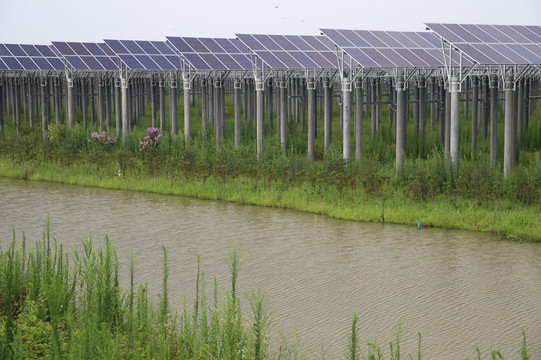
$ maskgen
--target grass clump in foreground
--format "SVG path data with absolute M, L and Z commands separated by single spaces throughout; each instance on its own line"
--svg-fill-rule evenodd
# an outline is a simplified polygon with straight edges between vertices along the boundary
M 0 136 L 0 176 L 188 196 L 296 209 L 351 220 L 408 224 L 416 224 L 417 218 L 426 226 L 491 232 L 510 239 L 522 241 L 541 241 L 541 224 L 539 220 L 541 205 L 541 124 L 532 122 L 523 137 L 518 150 L 519 163 L 508 178 L 503 178 L 503 117 L 498 118 L 498 162 L 491 165 L 488 154 L 488 140 L 478 139 L 478 149 L 472 154 L 470 150 L 469 123 L 465 117 L 461 118 L 460 159 L 458 168 L 450 167 L 436 129 L 427 131 L 425 142 L 421 140 L 412 122 L 408 122 L 405 164 L 401 173 L 395 172 L 393 131 L 386 122 L 382 122 L 380 130 L 372 137 L 368 120 L 363 124 L 362 157 L 358 163 L 353 158 L 346 162 L 342 157 L 341 135 L 337 112 L 332 125 L 333 141 L 329 150 L 323 153 L 323 126 L 318 127 L 315 162 L 306 158 L 306 130 L 298 123 L 288 123 L 287 156 L 283 155 L 276 129 L 265 127 L 264 151 L 262 157 L 255 154 L 255 125 L 251 120 L 242 124 L 242 147 L 234 148 L 232 117 L 226 110 L 225 138 L 218 149 L 213 133 L 203 139 L 200 122 L 193 121 L 191 145 L 186 147 L 182 134 L 175 136 L 151 127 L 150 117 L 146 116 L 134 125 L 125 142 L 115 137 L 114 132 L 92 133 L 78 125 L 69 131 L 64 125 L 50 125 L 48 132 L 48 143 L 43 143 L 41 129 L 32 128 L 23 123 L 19 129 L 12 128 L 7 121 L 5 131 Z M 531 117 L 537 118 L 541 112 L 538 105 Z M 386 119 L 385 106 L 380 116 Z
M 83 251 L 69 256 L 57 242 L 51 239 L 47 228 L 42 240 L 27 250 L 24 232 L 21 245 L 17 245 L 14 231 L 12 244 L 5 250 L 0 250 L 0 353 L 3 359 L 238 359 L 260 360 L 265 359 L 308 359 L 298 350 L 297 343 L 289 343 L 283 339 L 278 345 L 271 345 L 269 331 L 271 324 L 265 293 L 253 292 L 240 297 L 236 289 L 240 258 L 235 247 L 230 251 L 229 262 L 231 277 L 231 287 L 220 299 L 215 279 L 212 300 L 208 301 L 205 277 L 197 261 L 197 279 L 195 300 L 192 309 L 185 305 L 179 312 L 170 308 L 168 300 L 168 262 L 166 249 L 163 247 L 163 286 L 156 305 L 152 300 L 145 284 L 134 284 L 134 260 L 129 261 L 129 289 L 122 289 L 119 284 L 119 262 L 110 240 L 106 238 L 105 247 L 95 249 L 90 238 L 83 241 Z M 397 360 L 401 358 L 400 345 L 402 332 L 400 323 L 395 331 L 394 340 L 390 342 L 388 355 L 377 343 L 369 343 L 365 359 Z M 346 358 L 353 360 L 361 358 L 357 328 L 358 318 L 355 314 Z M 529 359 L 524 333 L 520 354 L 522 360 Z M 248 316 L 240 307 L 245 299 L 249 304 Z M 421 335 L 419 335 L 417 360 L 421 360 Z M 492 359 L 503 359 L 499 351 L 491 352 Z

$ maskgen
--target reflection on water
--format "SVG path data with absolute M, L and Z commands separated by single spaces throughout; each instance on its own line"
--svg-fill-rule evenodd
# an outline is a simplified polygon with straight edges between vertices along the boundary
M 168 250 L 171 304 L 191 304 L 195 289 L 196 257 L 200 256 L 210 297 L 212 280 L 215 276 L 221 290 L 229 286 L 226 257 L 235 242 L 242 255 L 242 267 L 239 279 L 239 293 L 262 289 L 268 293 L 270 310 L 274 321 L 274 339 L 280 329 L 291 337 L 297 332 L 305 349 L 317 356 L 322 349 L 330 359 L 345 354 L 353 314 L 358 313 L 360 344 L 376 339 L 385 350 L 399 321 L 403 324 L 404 334 L 401 346 L 403 353 L 417 353 L 417 331 L 423 335 L 423 359 L 457 359 L 475 356 L 475 345 L 486 352 L 497 347 L 508 358 L 515 357 L 520 348 L 522 328 L 526 331 L 530 352 L 534 357 L 541 356 L 541 244 L 519 244 L 497 240 L 486 234 L 392 225 L 368 224 L 337 220 L 299 212 L 159 195 L 0 179 L 0 236 L 3 246 L 11 240 L 12 229 L 24 230 L 29 241 L 41 238 L 47 213 L 52 218 L 52 235 L 67 248 L 81 247 L 81 239 L 91 235 L 96 243 L 102 244 L 106 233 L 113 242 L 126 273 L 128 258 L 133 253 L 136 259 L 136 281 L 148 283 L 152 294 L 160 291 L 162 268 L 162 243 Z

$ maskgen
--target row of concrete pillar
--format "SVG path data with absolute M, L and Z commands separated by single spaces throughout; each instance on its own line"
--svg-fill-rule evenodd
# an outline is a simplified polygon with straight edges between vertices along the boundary
M 39 108 L 44 109 L 41 113 L 44 141 L 52 110 L 57 124 L 61 121 L 63 93 L 66 93 L 66 123 L 73 128 L 76 109 L 82 112 L 84 128 L 89 127 L 88 110 L 90 106 L 91 127 L 95 127 L 95 118 L 100 129 L 111 127 L 112 113 L 115 114 L 117 132 L 126 138 L 132 126 L 145 112 L 145 103 L 150 102 L 153 126 L 157 126 L 159 112 L 159 127 L 165 130 L 165 86 L 169 87 L 170 125 L 172 134 L 177 134 L 177 81 L 163 78 L 137 79 L 86 78 L 29 78 L 6 78 L 1 81 L 2 99 L 0 106 L 12 115 L 14 126 L 20 128 L 21 108 L 32 127 Z M 408 84 L 399 76 L 395 84 L 390 77 L 386 82 L 376 78 L 362 81 L 358 77 L 353 84 L 347 77 L 342 80 L 340 96 L 341 127 L 343 132 L 343 159 L 350 159 L 350 121 L 353 92 L 355 101 L 354 125 L 355 147 L 355 159 L 361 159 L 363 109 L 371 108 L 371 131 L 373 136 L 380 128 L 380 104 L 389 104 L 389 123 L 393 130 L 396 141 L 396 168 L 401 170 L 405 145 L 405 123 L 409 116 L 409 101 L 412 105 L 415 129 L 423 142 L 427 123 L 426 102 L 430 102 L 430 129 L 434 130 L 435 119 L 439 118 L 439 134 L 451 162 L 456 165 L 459 159 L 458 138 L 460 97 L 458 79 L 451 78 L 450 84 L 435 78 L 427 81 L 422 77 Z M 333 82 L 327 78 L 318 79 L 280 78 L 274 80 L 252 79 L 233 79 L 235 147 L 240 145 L 241 107 L 246 120 L 256 117 L 256 152 L 263 153 L 264 117 L 266 109 L 268 118 L 268 128 L 272 129 L 276 110 L 276 127 L 284 153 L 287 148 L 287 121 L 300 121 L 303 127 L 307 123 L 307 156 L 313 160 L 315 155 L 314 140 L 317 133 L 317 114 L 323 115 L 324 150 L 330 147 L 333 98 Z M 471 151 L 476 149 L 478 128 L 482 127 L 483 140 L 487 138 L 490 123 L 490 159 L 495 164 L 497 156 L 497 123 L 499 84 L 497 76 L 473 76 L 462 85 L 465 114 L 471 113 L 472 130 Z M 214 128 L 217 145 L 221 146 L 225 133 L 225 103 L 226 85 L 231 85 L 229 79 L 194 79 L 183 78 L 184 102 L 184 141 L 189 146 L 191 133 L 191 107 L 197 91 L 202 101 L 202 121 L 203 137 L 207 135 L 207 124 Z M 530 94 L 538 83 L 536 79 L 521 79 L 515 83 L 511 77 L 504 80 L 505 115 L 504 166 L 507 175 L 516 161 L 516 148 L 528 124 L 535 97 Z M 3 111 L 0 111 L 0 129 L 3 129 Z M 41 98 L 41 107 L 37 104 L 36 98 Z M 382 101 L 382 94 L 386 95 L 386 102 Z M 318 107 L 317 94 L 321 99 Z

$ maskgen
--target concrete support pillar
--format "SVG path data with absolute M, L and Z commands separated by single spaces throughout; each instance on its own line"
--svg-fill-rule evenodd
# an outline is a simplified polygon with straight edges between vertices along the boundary
M 165 109 L 165 82 L 163 78 L 159 78 L 159 98 L 160 118 L 160 129 L 163 133 L 164 132 L 166 128 Z
M 376 95 L 377 95 L 376 86 L 377 81 L 375 78 L 371 80 L 371 134 L 373 138 L 375 134 L 378 127 L 377 120 L 376 109 L 376 100 L 377 102 Z
M 498 101 L 498 79 L 496 75 L 493 75 L 490 80 L 490 160 L 491 164 L 495 164 L 497 160 L 497 123 Z M 511 112 L 514 109 L 511 107 Z
M 446 116 L 445 118 L 446 112 L 445 113 L 446 105 L 446 98 L 443 80 L 439 80 L 439 87 L 438 91 L 439 95 L 439 134 L 440 142 L 445 145 L 445 128 Z
M 104 83 L 102 79 L 98 79 L 98 94 L 97 101 L 99 129 L 101 131 L 103 130 L 104 122 L 104 109 L 103 105 L 104 101 Z
M 95 99 L 94 95 L 95 87 L 95 79 L 90 78 L 92 79 L 89 79 L 89 97 L 90 115 L 90 119 L 91 127 L 94 128 L 95 124 Z
M 516 115 L 517 137 L 517 145 L 521 143 L 522 139 L 524 123 L 524 79 L 521 79 L 517 84 L 517 102 L 516 106 L 515 106 L 517 110 Z
M 45 78 L 41 78 L 41 97 L 42 119 L 42 137 L 44 142 L 47 142 L 48 138 L 47 139 L 48 123 L 48 110 L 49 106 L 47 98 L 47 79 Z
M 514 159 L 513 152 L 515 144 L 514 107 L 513 76 L 506 76 L 504 87 L 505 97 L 504 142 L 504 177 L 506 178 L 509 176 L 514 165 Z M 491 133 L 491 141 L 492 139 L 492 131 Z
M 72 129 L 74 126 L 75 104 L 74 97 L 74 86 L 73 79 L 69 77 L 67 77 L 67 124 L 68 128 Z
M 171 79 L 169 82 L 169 104 L 170 114 L 171 132 L 173 136 L 176 136 L 178 132 L 177 123 L 177 99 L 176 95 L 177 89 L 177 83 L 176 79 Z
M 527 131 L 529 123 L 529 117 L 531 114 L 532 109 L 531 102 L 533 101 L 530 97 L 530 79 L 526 78 L 524 82 L 524 117 L 523 121 L 524 123 L 523 128 L 523 132 Z
M 331 137 L 332 115 L 332 89 L 330 80 L 327 78 L 325 78 L 323 83 L 324 89 L 324 150 L 326 153 L 331 143 Z
M 183 77 L 183 83 L 184 95 L 183 99 L 184 103 L 184 128 L 185 146 L 189 148 L 191 137 L 191 85 L 190 81 L 188 77 Z
M 153 77 L 150 81 L 150 95 L 151 111 L 152 127 L 156 127 L 156 95 L 155 91 L 156 85 L 156 83 L 154 78 Z
M 451 162 L 454 166 L 458 166 L 459 160 L 459 95 L 459 80 L 457 76 L 452 76 L 450 84 L 450 93 L 451 97 L 450 108 L 450 156 Z
M 350 130 L 351 96 L 351 81 L 348 75 L 343 77 L 342 84 L 342 104 L 343 112 L 342 110 L 343 118 L 343 157 L 346 162 L 349 161 L 350 155 Z
M 451 141 L 450 143 L 451 137 L 450 138 L 451 128 L 451 99 L 450 84 L 447 83 L 445 87 L 445 94 L 446 98 L 445 105 L 445 116 L 446 120 L 445 125 L 445 152 L 447 156 L 448 160 L 450 158 L 451 146 Z
M 256 96 L 256 134 L 257 154 L 260 155 L 263 153 L 263 147 L 264 125 L 264 84 L 262 78 L 255 78 Z
M 122 110 L 123 104 L 122 106 L 121 89 L 121 82 L 119 78 L 115 79 L 115 123 L 116 133 L 117 137 L 120 137 L 122 130 Z
M 362 153 L 362 131 L 363 109 L 363 93 L 362 80 L 358 77 L 355 82 L 355 107 L 354 120 L 355 124 L 354 128 L 355 136 L 355 157 L 356 161 L 360 161 Z
M 491 101 L 490 82 L 488 76 L 483 76 L 483 101 L 484 99 L 483 106 L 483 127 L 482 131 L 483 137 L 483 141 L 487 141 L 486 140 L 488 136 L 488 131 L 490 115 Z M 496 96 L 497 99 L 497 93 Z M 497 110 L 497 104 L 496 107 Z
M 14 82 L 14 120 L 15 126 L 18 132 L 21 126 L 21 98 L 20 83 L 20 79 L 15 79 Z M 48 116 L 48 107 L 41 112 L 47 115 L 44 116 Z M 42 81 L 42 91 L 45 85 L 45 91 L 47 90 L 47 84 L 43 85 L 43 78 Z M 45 92 L 43 98 L 47 99 L 48 94 Z M 48 100 L 47 103 L 48 106 Z M 42 103 L 43 105 L 43 100 Z
M 376 89 L 375 87 L 376 93 L 376 105 L 375 110 L 376 122 L 376 131 L 379 131 L 380 127 L 380 112 L 381 92 L 381 88 L 380 84 L 381 80 L 378 78 L 376 81 Z
M 392 80 L 392 78 L 388 78 L 388 94 L 387 98 L 388 106 L 388 114 L 389 126 L 391 130 L 392 132 L 394 128 L 394 112 L 393 108 L 394 100 L 394 90 Z
M 463 92 L 464 104 L 464 113 L 466 118 L 468 117 L 469 113 L 469 81 L 465 81 L 464 83 L 465 91 Z
M 435 127 L 435 121 L 437 117 L 437 95 L 437 85 L 436 78 L 432 78 L 431 84 L 430 109 L 431 116 L 430 127 L 431 131 L 434 131 Z
M 299 113 L 300 111 L 301 123 L 301 127 L 303 131 L 305 129 L 306 117 L 306 79 L 297 79 L 297 83 L 299 84 L 298 88 L 300 99 L 298 103 L 297 101 L 297 113 Z
M 282 152 L 285 156 L 287 147 L 286 141 L 287 129 L 287 82 L 284 77 L 280 82 L 280 140 L 281 144 Z
M 203 140 L 207 140 L 207 135 L 208 113 L 208 92 L 207 94 L 208 89 L 207 88 L 208 84 L 207 80 L 203 78 L 201 81 L 201 96 L 202 102 L 201 106 L 202 116 L 202 134 Z
M 85 132 L 88 128 L 88 99 L 87 88 L 88 90 L 86 79 L 82 77 L 80 82 L 81 88 L 81 106 L 83 122 L 83 126 L 85 130 Z
M 111 82 L 109 79 L 105 81 L 104 95 L 105 97 L 104 105 L 105 109 L 105 113 L 106 125 L 107 129 L 111 129 L 111 112 L 112 108 L 111 97 Z
M 274 118 L 273 109 L 274 109 L 273 104 L 273 79 L 268 79 L 267 86 L 267 107 L 268 125 L 271 130 L 273 127 L 273 116 Z
M 217 147 L 221 147 L 222 139 L 222 128 L 220 111 L 221 107 L 220 103 L 221 95 L 222 84 L 220 79 L 214 80 L 214 87 L 213 94 L 214 100 L 213 102 L 214 126 L 216 137 Z
M 425 101 L 426 97 L 426 83 L 424 77 L 420 77 L 418 83 L 417 92 L 418 116 L 419 130 L 419 134 L 421 141 L 423 152 L 424 152 L 426 121 L 427 123 L 426 114 L 426 105 Z
M 55 115 L 55 122 L 57 126 L 60 125 L 61 121 L 61 103 L 60 99 L 61 95 L 59 80 L 58 78 L 53 78 L 53 94 L 54 100 L 53 104 Z M 25 100 L 25 112 L 27 111 L 26 102 Z M 26 95 L 25 98 L 26 100 Z
M 128 83 L 127 79 L 121 77 L 121 93 L 122 107 L 122 135 L 123 143 L 125 144 L 127 140 L 129 127 L 129 114 Z
M 240 79 L 235 79 L 234 82 L 234 129 L 235 145 L 235 149 L 241 145 L 241 83 Z
M 307 145 L 308 158 L 313 161 L 314 160 L 315 152 L 314 144 L 315 140 L 316 111 L 316 94 L 315 83 L 314 78 L 309 78 L 307 83 L 308 99 L 308 147 Z
M 472 80 L 472 99 L 471 108 L 472 122 L 471 126 L 472 131 L 471 132 L 472 136 L 471 141 L 471 150 L 473 154 L 476 150 L 477 144 L 477 140 L 478 118 L 478 108 L 479 86 L 479 81 L 477 76 L 473 76 L 471 82 Z
M 420 95 L 419 86 L 419 82 L 413 84 L 417 85 L 415 86 L 414 87 L 414 101 L 412 105 L 413 107 L 414 127 L 415 131 L 419 131 L 420 127 L 419 110 L 419 101 Z
M 397 111 L 396 128 L 396 171 L 401 172 L 403 167 L 404 161 L 404 154 L 406 146 L 406 108 L 407 106 L 405 82 L 403 76 L 399 76 L 397 82 L 396 86 L 397 94 L 397 103 L 396 107 Z

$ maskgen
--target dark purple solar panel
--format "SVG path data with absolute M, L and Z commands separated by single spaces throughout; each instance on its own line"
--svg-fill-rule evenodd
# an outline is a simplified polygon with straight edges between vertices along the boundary
M 441 48 L 441 41 L 434 33 L 428 32 L 424 33 L 424 32 L 417 33 L 422 37 L 428 42 L 432 44 L 434 48 Z
M 68 45 L 74 50 L 76 54 L 81 56 L 84 55 L 91 55 L 91 53 L 86 49 L 82 43 L 74 42 L 68 42 Z
M 212 70 L 227 70 L 227 67 L 218 60 L 215 55 L 208 53 L 201 53 L 203 54 L 199 54 L 204 61 L 209 65 Z
M 288 53 L 288 54 L 295 59 L 298 63 L 302 65 L 303 68 L 310 69 L 320 68 L 320 66 L 309 58 L 305 53 L 298 51 L 292 51 Z
M 57 49 L 60 54 L 64 56 L 67 55 L 76 55 L 75 53 L 67 43 L 63 42 L 52 42 L 53 46 Z
M 513 43 L 514 41 L 506 35 L 493 26 L 491 25 L 477 25 L 478 27 L 493 37 L 497 40 L 497 42 L 509 43 Z
M 317 51 L 328 51 L 329 49 L 325 44 L 321 42 L 321 39 L 326 37 L 322 36 L 315 36 L 301 35 L 300 38 L 310 45 L 313 48 Z M 334 50 L 334 46 L 330 49 Z M 304 50 L 306 49 L 302 49 L 300 50 Z
M 341 34 L 338 30 L 334 29 L 321 29 L 322 32 L 327 36 L 333 40 L 336 44 L 337 45 L 341 47 L 353 47 L 354 45 Z
M 232 43 L 230 39 L 222 38 L 217 38 L 215 39 L 214 39 L 218 44 L 222 48 L 224 49 L 225 53 L 238 53 L 242 52 Z
M 164 55 L 149 55 L 150 57 L 161 69 L 166 70 L 178 70 L 178 68 L 171 63 Z
M 104 56 L 99 56 L 95 58 L 103 67 L 106 70 L 118 70 L 118 66 L 108 57 Z
M 181 68 L 181 64 L 180 57 L 176 55 L 165 55 L 165 58 L 172 64 L 174 68 L 179 69 Z
M 166 42 L 158 41 L 152 41 L 150 42 L 159 52 L 159 54 L 166 55 L 175 55 L 175 52 L 168 46 Z
M 137 41 L 129 40 L 120 40 L 121 44 L 132 54 L 144 54 L 144 52 L 141 48 L 136 42 Z
M 288 40 L 285 36 L 281 35 L 269 35 L 270 38 L 274 41 L 283 49 L 287 51 L 294 50 L 298 50 L 298 48 Z
M 100 71 L 104 70 L 103 66 L 97 61 L 95 57 L 91 56 L 80 56 L 81 60 L 87 65 L 90 70 Z
M 2 61 L 0 57 L 0 70 L 10 70 L 8 66 L 3 62 L 3 59 Z
M 372 31 L 372 33 L 376 36 L 383 42 L 384 42 L 387 47 L 391 47 L 394 48 L 399 47 L 403 47 L 406 46 L 395 39 L 395 38 L 391 36 L 394 32 L 390 32 L 388 33 L 384 31 Z M 361 47 L 368 47 L 365 45 L 363 46 L 358 46 Z
M 27 55 L 21 47 L 17 44 L 6 44 L 6 46 L 13 55 L 14 56 L 27 56 Z
M 472 46 L 493 60 L 498 64 L 513 64 L 510 60 L 487 44 L 472 44 Z
M 452 43 L 460 43 L 464 42 L 464 40 L 455 34 L 442 24 L 430 23 L 425 24 L 433 31 L 435 32 L 444 39 Z
M 136 41 L 137 45 L 143 50 L 145 54 L 152 55 L 157 55 L 161 53 L 149 42 L 151 41 Z
M 22 49 L 26 52 L 27 55 L 32 57 L 37 56 L 41 56 L 41 55 L 38 50 L 33 46 L 35 45 L 20 45 Z
M 364 51 L 365 49 L 354 48 L 350 48 L 349 50 L 348 48 L 348 54 L 359 63 L 366 67 L 379 67 L 379 64 L 375 61 Z M 335 63 L 337 62 L 336 55 L 335 57 Z
M 184 56 L 187 60 L 195 69 L 200 70 L 212 70 L 210 66 L 205 62 L 203 60 L 198 54 L 194 53 L 185 53 Z
M 400 46 L 395 46 L 397 47 L 414 48 L 418 48 L 419 46 L 418 44 L 409 38 L 406 34 L 407 33 L 403 33 L 396 31 L 390 31 L 387 33 L 395 39 L 400 43 Z
M 2 59 L 9 69 L 10 70 L 24 70 L 24 68 L 20 63 L 15 57 L 4 57 L 0 58 Z
M 524 26 L 511 25 L 510 27 L 514 30 L 522 35 L 526 38 L 531 42 L 536 43 L 541 43 L 541 36 L 536 35 L 535 33 L 529 30 Z
M 286 52 L 284 51 L 276 51 L 272 53 L 287 67 L 285 68 L 296 69 L 301 69 L 304 67 L 296 61 L 293 57 Z
M 266 50 L 275 51 L 283 50 L 277 43 L 272 40 L 269 36 L 265 35 L 253 35 L 254 38 L 258 41 L 264 46 Z
M 54 69 L 58 71 L 61 71 L 65 69 L 65 65 L 64 65 L 63 61 L 58 58 L 54 58 L 51 57 L 47 58 L 47 59 Z
M 40 70 L 55 70 L 53 66 L 48 62 L 46 58 L 42 57 L 34 57 L 33 60 Z
M 175 48 L 181 53 L 193 53 L 194 51 L 183 38 L 177 37 L 167 37 L 168 40 L 173 46 Z
M 161 68 L 149 57 L 150 56 L 145 54 L 143 55 L 139 54 L 133 56 L 143 65 L 146 70 L 161 70 Z
M 527 64 L 529 63 L 526 59 L 515 52 L 505 45 L 503 44 L 490 44 L 490 47 L 494 49 L 495 51 L 504 56 L 511 61 L 511 64 Z
M 265 50 L 265 47 L 251 35 L 249 34 L 237 34 L 237 36 L 249 49 L 254 51 L 261 50 Z
M 116 56 L 115 52 L 106 44 L 104 43 L 100 43 L 96 44 L 103 50 L 103 52 L 109 56 Z
M 193 50 L 197 53 L 208 53 L 209 51 L 199 39 L 192 37 L 185 37 L 183 38 Z
M 330 68 L 336 68 L 336 55 L 334 61 L 335 62 L 331 62 L 324 57 L 321 53 L 317 52 L 306 52 L 305 54 L 315 63 L 321 68 L 329 69 Z
M 433 48 L 434 46 L 432 43 L 425 39 L 425 37 L 421 36 L 421 34 L 417 32 L 404 32 L 403 35 L 407 37 L 409 39 L 417 44 L 419 48 L 423 48 L 424 49 L 429 48 Z
M 121 60 L 129 69 L 134 70 L 145 70 L 145 68 L 133 55 L 127 54 L 120 54 L 118 55 Z
M 205 46 L 205 47 L 209 49 L 211 53 L 225 53 L 225 51 L 222 47 L 218 45 L 214 39 L 210 38 L 199 38 L 199 39 Z
M 495 25 L 496 28 L 507 35 L 509 37 L 515 42 L 518 43 L 530 43 L 530 40 L 524 36 L 517 32 L 512 28 L 510 26 L 504 25 Z
M 231 54 L 232 57 L 240 64 L 243 69 L 247 70 L 251 70 L 252 68 L 252 62 L 248 56 L 244 54 Z
M 106 55 L 105 53 L 100 47 L 97 43 L 82 43 L 84 47 L 88 50 L 89 53 L 95 56 L 101 56 Z
M 81 60 L 79 56 L 66 55 L 64 57 L 69 64 L 70 64 L 73 69 L 78 70 L 90 70 L 86 64 Z
M 507 46 L 521 56 L 527 60 L 529 64 L 541 64 L 541 57 L 536 56 L 535 54 L 530 51 L 524 46 L 520 44 L 508 44 Z
M 371 58 L 381 67 L 395 67 L 395 64 L 387 58 L 380 52 L 376 49 L 370 48 L 364 48 L 363 51 Z
M 540 46 L 533 44 L 524 44 L 523 46 L 530 51 L 536 55 L 540 57 L 541 57 L 541 46 Z
M 47 57 L 57 57 L 57 55 L 46 45 L 35 45 L 36 48 L 42 56 Z
M 460 44 L 460 49 L 469 56 L 473 58 L 474 60 L 480 64 L 496 64 L 496 62 L 482 52 L 475 48 L 470 44 Z
M 10 52 L 4 44 L 0 44 L 0 56 L 12 56 Z
M 463 42 L 470 43 L 480 43 L 481 41 L 480 39 L 459 25 L 457 24 L 444 24 L 445 27 L 457 35 L 462 39 L 463 39 Z
M 409 49 L 403 48 L 397 48 L 393 49 L 397 54 L 406 60 L 412 65 L 415 67 L 423 67 L 430 66 L 432 65 L 420 58 Z
M 312 45 L 311 45 L 298 35 L 285 35 L 284 37 L 295 46 L 298 50 L 307 51 L 314 51 L 314 49 Z
M 380 53 L 392 62 L 395 66 L 400 67 L 408 68 L 409 67 L 414 67 L 415 65 L 403 57 L 391 48 L 381 48 L 377 49 Z
M 365 40 L 358 35 L 355 31 L 351 30 L 339 30 L 339 33 L 349 41 L 353 46 L 358 47 L 370 47 L 371 45 Z
M 272 52 L 268 51 L 257 51 L 257 56 L 264 62 L 273 69 L 287 69 L 288 67 L 284 64 L 275 56 L 274 56 Z
M 416 55 L 424 61 L 430 66 L 442 66 L 443 64 L 443 54 L 441 51 L 434 49 L 425 49 L 415 48 L 413 49 L 407 49 L 410 51 L 414 54 Z M 432 50 L 436 50 L 436 51 L 431 53 Z
M 359 36 L 368 43 L 370 47 L 386 47 L 386 44 L 384 43 L 375 36 L 372 32 L 364 30 L 357 30 L 356 33 Z
M 111 49 L 115 54 L 129 54 L 130 52 L 124 46 L 120 41 L 116 40 L 104 40 L 105 42 Z
M 27 56 L 23 57 L 17 57 L 17 59 L 21 64 L 24 68 L 26 70 L 40 70 L 38 66 L 34 63 L 30 57 L 25 57 Z
M 238 39 L 230 39 L 230 40 L 241 52 L 242 53 L 246 54 L 250 53 L 250 49 L 241 41 Z
M 215 54 L 219 61 L 224 64 L 228 70 L 246 70 L 233 58 L 232 57 L 232 56 L 228 54 Z

